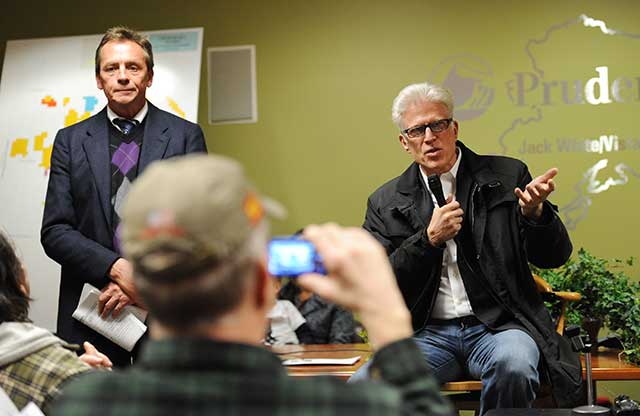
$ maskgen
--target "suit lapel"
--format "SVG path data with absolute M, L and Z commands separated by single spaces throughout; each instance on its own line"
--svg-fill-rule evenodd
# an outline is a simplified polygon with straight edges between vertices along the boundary
M 170 139 L 169 134 L 169 124 L 164 114 L 149 102 L 149 108 L 145 123 L 145 128 L 141 153 L 139 161 L 138 174 L 141 174 L 148 165 L 152 162 L 163 158 Z
M 96 184 L 98 196 L 105 220 L 111 230 L 112 229 L 110 196 L 111 192 L 111 180 L 109 153 L 109 133 L 107 115 L 106 117 L 106 106 L 101 112 L 91 119 L 91 123 L 87 127 L 87 139 L 83 141 L 83 148 Z

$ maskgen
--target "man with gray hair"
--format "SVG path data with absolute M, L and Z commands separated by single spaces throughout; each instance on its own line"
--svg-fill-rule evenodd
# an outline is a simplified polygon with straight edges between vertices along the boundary
M 132 354 L 73 318 L 72 314 L 78 304 L 84 285 L 88 283 L 102 291 L 99 300 L 99 309 L 105 319 L 112 315 L 115 319 L 126 305 L 140 303 L 132 281 L 131 266 L 121 254 L 117 236 L 123 202 L 132 183 L 152 161 L 195 152 L 207 152 L 202 131 L 198 125 L 159 109 L 146 100 L 146 90 L 152 85 L 154 64 L 152 46 L 148 38 L 140 33 L 124 27 L 114 27 L 107 30 L 95 51 L 95 78 L 98 89 L 103 91 L 107 100 L 105 108 L 94 116 L 59 131 L 54 142 L 41 233 L 41 242 L 48 256 L 61 265 L 61 272 L 56 333 L 68 341 L 78 343 L 88 340 L 112 359 L 116 366 L 131 365 Z
M 364 226 L 386 249 L 405 301 L 412 314 L 414 337 L 441 383 L 472 377 L 482 381 L 481 414 L 492 408 L 531 407 L 542 375 L 552 383 L 554 399 L 562 407 L 570 407 L 580 400 L 581 385 L 580 362 L 565 340 L 555 332 L 549 314 L 535 288 L 528 263 L 547 268 L 560 266 L 570 257 L 572 245 L 555 207 L 547 199 L 555 187 L 553 179 L 559 171 L 554 167 L 533 180 L 525 163 L 508 157 L 477 155 L 458 140 L 459 123 L 454 119 L 453 98 L 449 90 L 431 83 L 412 84 L 402 90 L 393 102 L 392 117 L 400 131 L 399 142 L 414 161 L 402 175 L 384 184 L 369 197 Z
M 379 381 L 348 385 L 334 378 L 293 379 L 288 377 L 278 358 L 261 346 L 268 320 L 267 316 L 275 302 L 276 290 L 267 269 L 268 214 L 278 214 L 277 204 L 258 195 L 238 163 L 224 157 L 193 155 L 174 160 L 155 162 L 133 186 L 123 214 L 123 238 L 125 254 L 133 264 L 136 286 L 152 317 L 151 336 L 138 363 L 125 372 L 88 375 L 67 387 L 54 410 L 53 415 L 167 415 L 224 414 L 247 415 L 450 415 L 453 410 L 439 392 L 437 383 L 411 336 L 410 314 L 403 302 L 383 248 L 361 228 L 345 229 L 333 224 L 306 227 L 303 236 L 312 242 L 322 257 L 328 276 L 310 274 L 298 277 L 300 285 L 357 312 L 368 329 L 372 345 L 379 351 L 371 366 Z

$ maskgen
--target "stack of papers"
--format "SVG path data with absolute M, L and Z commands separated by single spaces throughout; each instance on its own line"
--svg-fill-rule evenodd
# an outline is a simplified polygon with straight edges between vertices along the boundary
M 352 365 L 356 363 L 360 358 L 360 356 L 356 356 L 354 357 L 341 359 L 323 358 L 297 358 L 284 360 L 282 364 L 286 366 L 309 365 Z
M 128 351 L 132 350 L 136 343 L 146 331 L 148 327 L 143 323 L 147 316 L 147 312 L 140 308 L 132 305 L 126 306 L 116 319 L 111 314 L 106 318 L 102 318 L 98 312 L 98 299 L 101 293 L 98 289 L 87 283 L 86 283 L 81 294 L 78 306 L 71 316 L 86 325 Z

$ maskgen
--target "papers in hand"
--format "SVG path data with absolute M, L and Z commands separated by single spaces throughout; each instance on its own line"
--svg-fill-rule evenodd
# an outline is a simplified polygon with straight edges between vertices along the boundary
M 323 358 L 297 358 L 284 360 L 282 364 L 286 366 L 309 365 L 352 365 L 356 363 L 360 358 L 360 356 L 356 356 L 354 357 L 341 359 Z
M 77 309 L 73 312 L 72 317 L 86 325 L 128 351 L 132 350 L 136 343 L 146 331 L 147 327 L 143 322 L 146 318 L 147 312 L 140 308 L 132 305 L 126 306 L 116 319 L 111 314 L 106 318 L 102 318 L 98 312 L 98 299 L 101 292 L 87 282 L 84 286 Z

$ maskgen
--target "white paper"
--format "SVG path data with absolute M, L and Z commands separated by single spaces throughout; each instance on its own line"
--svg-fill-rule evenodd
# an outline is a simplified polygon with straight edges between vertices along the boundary
M 98 299 L 101 293 L 99 290 L 87 283 L 83 288 L 80 300 L 77 308 L 71 316 L 78 320 L 126 350 L 131 351 L 137 342 L 147 330 L 147 326 L 140 320 L 146 318 L 146 311 L 134 306 L 126 306 L 119 316 L 115 319 L 111 314 L 106 318 L 102 318 L 98 312 Z
M 341 359 L 323 358 L 297 358 L 284 360 L 282 364 L 286 366 L 311 365 L 352 365 L 356 363 L 360 358 L 360 356 L 356 356 L 354 357 Z
M 12 416 L 20 414 L 18 410 L 13 402 L 3 389 L 0 386 L 0 415 Z
M 43 412 L 32 402 L 31 402 L 26 406 L 24 407 L 20 413 L 21 416 L 45 416 Z

